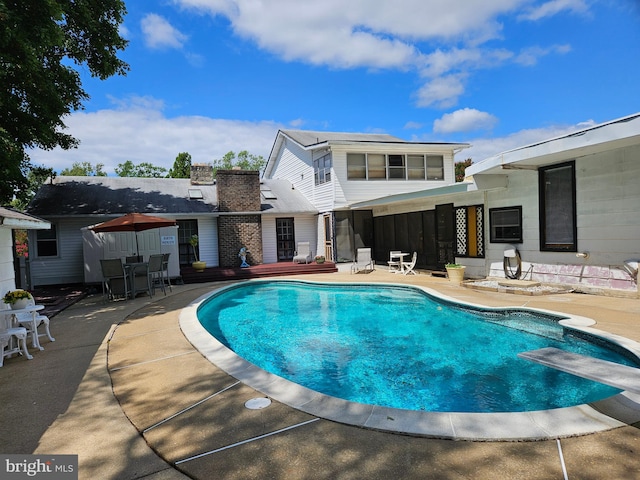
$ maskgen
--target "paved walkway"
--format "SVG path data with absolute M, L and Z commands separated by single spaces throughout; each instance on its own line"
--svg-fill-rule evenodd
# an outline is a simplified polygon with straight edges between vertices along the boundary
M 212 285 L 175 286 L 172 295 L 105 304 L 99 296 L 89 296 L 56 316 L 51 323 L 56 343 L 44 343 L 44 352 L 35 352 L 33 361 L 12 357 L 0 371 L 0 412 L 3 433 L 0 437 L 0 453 L 78 453 L 81 479 L 169 479 L 190 477 L 201 479 L 360 479 L 364 478 L 469 479 L 615 479 L 640 478 L 640 423 L 597 434 L 537 442 L 471 442 L 427 439 L 372 431 L 319 419 L 276 402 L 262 410 L 247 410 L 243 403 L 262 395 L 218 370 L 192 348 L 179 330 L 178 317 L 183 306 L 211 289 Z M 424 276 L 404 277 L 380 271 L 364 275 L 333 274 L 301 277 L 309 280 L 407 282 L 428 286 L 457 299 L 492 306 L 530 306 L 591 317 L 599 323 L 594 327 L 640 341 L 640 300 L 572 294 L 533 297 L 469 290 L 441 279 Z M 636 402 L 629 410 L 640 408 Z

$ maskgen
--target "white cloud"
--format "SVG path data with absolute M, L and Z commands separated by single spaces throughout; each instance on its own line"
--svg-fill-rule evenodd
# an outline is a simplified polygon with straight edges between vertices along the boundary
M 434 106 L 440 108 L 448 108 L 453 106 L 457 103 L 459 96 L 463 94 L 465 89 L 462 75 L 450 75 L 435 78 L 424 85 L 418 90 L 416 94 L 418 106 L 425 107 Z
M 144 35 L 145 44 L 151 48 L 159 49 L 166 48 L 181 49 L 186 41 L 188 37 L 175 28 L 164 18 L 156 14 L 151 13 L 146 15 L 141 21 L 141 28 Z
M 392 2 L 385 0 L 325 0 L 321 2 L 303 2 L 292 0 L 271 0 L 267 2 L 251 0 L 173 0 L 181 9 L 212 16 L 224 16 L 238 36 L 256 43 L 261 48 L 285 60 L 339 68 L 391 69 L 417 72 L 424 80 L 424 84 L 415 95 L 419 107 L 448 108 L 455 105 L 466 89 L 462 79 L 479 69 L 496 68 L 508 61 L 517 61 L 520 65 L 533 66 L 542 55 L 564 52 L 555 47 L 533 47 L 522 51 L 520 55 L 503 48 L 489 48 L 484 45 L 490 40 L 501 41 L 503 23 L 528 8 L 525 19 L 540 19 L 562 11 L 584 12 L 589 10 L 585 0 L 553 0 L 546 3 L 530 0 L 396 0 Z
M 107 174 L 114 175 L 114 167 L 130 159 L 134 163 L 148 162 L 167 169 L 171 168 L 176 157 L 181 151 L 190 153 L 194 163 L 208 163 L 220 158 L 229 151 L 246 150 L 253 154 L 268 157 L 278 129 L 285 127 L 269 121 L 255 122 L 208 118 L 196 116 L 169 118 L 164 115 L 161 108 L 162 102 L 150 98 L 132 99 L 128 104 L 121 103 L 118 109 L 97 111 L 93 113 L 77 112 L 65 119 L 69 133 L 81 141 L 79 148 L 65 151 L 58 148 L 51 151 L 35 150 L 29 153 L 33 164 L 52 167 L 57 171 L 69 167 L 75 162 L 89 161 L 93 164 L 102 163 Z
M 481 130 L 489 130 L 494 127 L 498 120 L 496 117 L 486 112 L 482 112 L 475 109 L 465 108 L 448 114 L 443 115 L 440 119 L 435 120 L 433 130 L 437 133 L 445 134 L 459 132 L 465 132 Z
M 552 0 L 537 6 L 533 6 L 526 10 L 525 13 L 518 16 L 520 20 L 536 21 L 544 18 L 551 17 L 566 11 L 573 13 L 584 14 L 588 12 L 589 8 L 587 4 L 584 0 Z
M 515 58 L 515 62 L 525 66 L 531 66 L 536 64 L 540 58 L 554 53 L 561 55 L 565 54 L 571 51 L 571 45 L 554 45 L 546 48 L 535 46 L 529 47 L 521 51 Z

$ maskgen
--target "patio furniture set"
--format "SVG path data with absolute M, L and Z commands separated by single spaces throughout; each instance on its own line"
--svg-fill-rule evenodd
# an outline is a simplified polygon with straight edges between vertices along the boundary
M 39 313 L 45 307 L 42 305 L 36 305 L 31 297 L 24 308 L 0 309 L 0 349 L 2 353 L 0 357 L 0 367 L 2 367 L 4 362 L 4 357 L 10 357 L 16 354 L 20 354 L 30 361 L 34 357 L 28 352 L 27 344 L 29 336 L 31 337 L 32 348 L 39 350 L 45 350 L 40 343 L 40 337 L 46 336 L 51 342 L 56 341 L 51 335 L 49 326 L 50 322 L 48 317 Z M 38 328 L 43 327 L 45 331 L 41 333 Z
M 416 274 L 414 269 L 417 261 L 417 252 L 413 253 L 411 261 L 407 262 L 403 259 L 411 254 L 399 251 L 391 251 L 388 263 L 390 273 L 391 272 L 405 275 L 412 274 Z M 357 273 L 361 271 L 372 271 L 375 269 L 373 260 L 372 259 L 371 248 L 358 248 L 356 256 L 351 268 L 351 273 Z
M 101 259 L 103 296 L 107 299 L 114 300 L 119 297 L 134 299 L 137 294 L 146 292 L 150 297 L 154 295 L 156 287 L 160 288 L 165 296 L 167 285 L 171 292 L 171 284 L 168 269 L 170 253 L 150 255 L 147 263 L 138 255 L 126 257 L 124 262 L 118 258 L 117 259 Z

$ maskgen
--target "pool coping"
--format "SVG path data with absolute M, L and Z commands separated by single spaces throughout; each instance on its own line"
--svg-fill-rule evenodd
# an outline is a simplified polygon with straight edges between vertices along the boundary
M 223 290 L 238 287 L 237 283 L 216 288 L 196 299 L 180 312 L 179 321 L 181 330 L 189 342 L 214 365 L 248 386 L 283 404 L 317 417 L 364 428 L 402 434 L 445 439 L 483 441 L 508 441 L 541 440 L 576 436 L 606 431 L 640 421 L 640 395 L 624 392 L 597 402 L 557 409 L 522 412 L 485 413 L 433 412 L 406 410 L 362 404 L 341 399 L 320 393 L 268 372 L 241 358 L 208 333 L 197 318 L 197 308 L 210 296 Z M 489 307 L 457 300 L 426 287 L 410 285 L 438 298 L 461 305 L 491 310 L 514 309 L 544 313 L 564 317 L 562 324 L 606 339 L 640 357 L 640 344 L 629 339 L 592 328 L 595 321 L 589 318 L 537 308 L 517 307 Z M 327 283 L 302 280 L 276 280 L 285 282 L 323 285 Z M 392 283 L 377 283 L 381 286 L 409 287 Z M 357 285 L 367 284 L 367 282 L 330 282 Z M 255 279 L 249 282 L 271 282 L 275 281 Z

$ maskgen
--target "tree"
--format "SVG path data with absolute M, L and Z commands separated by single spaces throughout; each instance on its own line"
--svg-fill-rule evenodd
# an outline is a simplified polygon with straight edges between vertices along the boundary
M 256 170 L 260 171 L 266 164 L 264 157 L 251 154 L 245 150 L 238 153 L 237 157 L 233 151 L 230 151 L 225 154 L 222 159 L 213 160 L 213 170 L 214 178 L 218 169 L 230 169 L 236 166 L 241 168 L 244 170 Z
M 62 118 L 81 108 L 89 96 L 80 83 L 79 67 L 102 80 L 114 75 L 125 75 L 130 67 L 116 56 L 128 43 L 118 33 L 126 11 L 124 0 L 84 0 L 64 1 L 56 0 L 38 1 L 4 0 L 0 4 L 0 126 L 0 203 L 9 202 L 16 193 L 28 186 L 27 175 L 31 165 L 26 151 L 30 148 L 52 149 L 58 147 L 65 149 L 76 147 L 78 140 L 63 132 L 65 125 Z
M 454 166 L 455 168 L 455 181 L 457 182 L 461 182 L 464 180 L 465 176 L 465 169 L 471 165 L 473 163 L 471 158 L 469 158 L 464 161 L 458 162 L 456 162 Z
M 108 176 L 103 170 L 104 164 L 98 163 L 95 167 L 89 162 L 74 162 L 71 168 L 67 168 L 61 171 L 60 174 L 62 176 Z
M 168 178 L 190 178 L 191 170 L 191 156 L 188 152 L 179 153 L 174 162 L 173 167 L 169 171 Z
M 115 169 L 116 174 L 121 177 L 134 177 L 157 178 L 162 178 L 166 176 L 167 172 L 166 168 L 155 166 L 148 162 L 143 162 L 137 165 L 129 160 L 119 165 Z
M 16 193 L 15 198 L 11 201 L 11 205 L 18 210 L 25 210 L 28 204 L 36 194 L 41 185 L 42 185 L 49 179 L 55 178 L 56 174 L 52 168 L 41 166 L 33 167 L 27 172 L 25 188 Z

